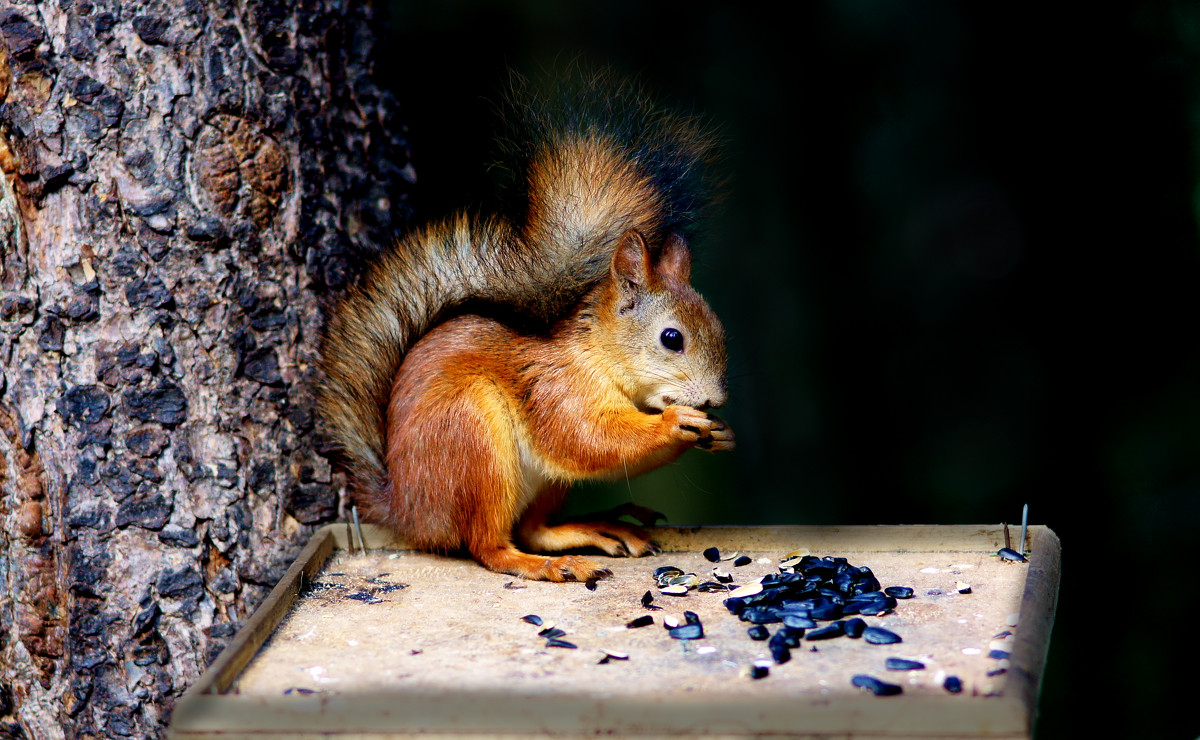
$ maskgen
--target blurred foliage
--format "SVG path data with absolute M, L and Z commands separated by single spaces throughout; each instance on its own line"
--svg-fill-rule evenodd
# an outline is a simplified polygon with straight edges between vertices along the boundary
M 604 508 L 631 498 L 685 523 L 948 523 L 1013 521 L 1028 501 L 1034 521 L 1053 527 L 1064 541 L 1064 579 L 1041 705 L 1041 737 L 1088 732 L 1108 737 L 1196 737 L 1200 723 L 1182 709 L 1190 672 L 1166 632 L 1154 641 L 1134 626 L 1148 619 L 1183 620 L 1197 601 L 1187 576 L 1200 519 L 1200 66 L 1200 6 L 1192 2 L 1127 3 L 1081 8 L 1047 4 L 832 2 L 767 5 L 702 2 L 393 1 L 381 68 L 406 110 L 420 187 L 412 205 L 426 218 L 485 199 L 492 102 L 510 67 L 531 72 L 582 59 L 640 76 L 673 102 L 711 117 L 722 127 L 730 183 L 725 205 L 698 249 L 696 283 L 728 325 L 732 400 L 722 414 L 738 433 L 739 449 L 725 457 L 689 453 L 679 464 L 638 479 L 583 490 L 572 500 L 575 511 Z M 1162 593 L 1184 601 L 1166 612 L 1152 606 Z

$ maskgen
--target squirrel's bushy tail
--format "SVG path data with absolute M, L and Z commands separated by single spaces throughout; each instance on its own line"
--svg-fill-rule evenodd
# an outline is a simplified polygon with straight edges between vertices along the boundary
M 321 349 L 323 379 L 317 399 L 326 432 L 343 454 L 355 491 L 380 492 L 387 482 L 383 454 L 386 405 L 394 378 L 407 349 L 437 322 L 465 303 L 484 302 L 547 323 L 563 315 L 607 272 L 616 242 L 627 229 L 637 229 L 656 246 L 671 232 L 687 232 L 712 192 L 708 175 L 715 139 L 696 119 L 659 108 L 636 85 L 602 72 L 574 77 L 544 93 L 516 76 L 504 108 L 506 134 L 500 141 L 504 159 L 496 166 L 503 179 L 501 214 L 481 217 L 459 215 L 412 233 L 382 254 L 362 278 L 329 312 Z

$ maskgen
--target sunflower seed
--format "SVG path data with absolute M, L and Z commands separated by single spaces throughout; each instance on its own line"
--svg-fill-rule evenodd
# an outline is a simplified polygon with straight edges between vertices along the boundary
M 885 667 L 887 670 L 900 671 L 922 670 L 926 667 L 924 663 L 918 661 L 892 657 L 888 657 L 885 662 Z
M 862 674 L 858 674 L 851 679 L 854 686 L 869 690 L 877 696 L 882 696 L 897 695 L 902 693 L 902 687 L 894 684 L 890 684 L 868 675 Z
M 662 610 L 662 607 L 654 605 L 652 603 L 654 599 L 652 592 L 648 590 L 642 595 L 641 602 L 643 607 L 649 610 Z
M 774 610 L 767 608 L 753 607 L 744 610 L 739 617 L 743 621 L 753 624 L 771 624 L 780 622 L 781 618 L 776 614 Z
M 696 623 L 690 623 L 667 630 L 669 634 L 673 639 L 684 640 L 693 640 L 702 638 L 704 636 L 702 624 Z
M 843 614 L 842 606 L 831 600 L 825 600 L 817 603 L 810 613 L 811 619 L 826 621 L 839 619 Z
M 730 592 L 730 598 L 739 598 L 756 595 L 762 592 L 764 586 L 759 582 L 754 582 L 740 587 Z
M 843 626 L 846 636 L 855 639 L 862 637 L 867 625 L 865 621 L 860 618 L 856 617 L 843 622 Z
M 867 642 L 873 644 L 893 644 L 902 642 L 901 637 L 895 633 L 883 628 L 875 626 L 865 627 L 863 634 L 863 639 Z
M 817 627 L 817 623 L 813 620 L 800 614 L 788 613 L 784 613 L 780 615 L 781 622 L 787 627 L 794 629 L 812 629 Z
M 774 660 L 778 664 L 782 664 L 788 662 L 791 657 L 790 648 L 786 639 L 781 636 L 782 630 L 771 637 L 768 643 L 768 647 Z
M 1017 562 L 1027 562 L 1027 558 L 1021 553 L 1011 548 L 1006 547 L 1000 549 L 997 553 L 1002 559 Z
M 689 589 L 697 586 L 700 582 L 698 576 L 693 573 L 685 573 L 669 577 L 666 582 L 668 586 L 682 585 Z
M 576 649 L 578 646 L 573 643 L 563 640 L 554 638 L 547 640 L 546 645 L 548 647 L 554 647 L 570 649 Z
M 844 623 L 840 621 L 835 621 L 824 627 L 807 632 L 806 639 L 812 641 L 830 639 L 843 636 L 845 633 Z

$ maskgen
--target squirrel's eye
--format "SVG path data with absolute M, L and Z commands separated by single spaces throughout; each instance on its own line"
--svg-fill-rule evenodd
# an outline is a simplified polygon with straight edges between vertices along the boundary
M 668 328 L 663 330 L 660 336 L 660 341 L 665 348 L 671 351 L 678 352 L 682 352 L 684 343 L 681 332 L 673 328 Z

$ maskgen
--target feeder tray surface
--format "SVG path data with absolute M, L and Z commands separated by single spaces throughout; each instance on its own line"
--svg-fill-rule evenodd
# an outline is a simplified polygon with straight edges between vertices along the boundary
M 174 711 L 174 738 L 302 736 L 377 737 L 462 733 L 513 737 L 533 734 L 679 736 L 830 735 L 845 737 L 1028 737 L 1057 594 L 1059 542 L 1050 529 L 1031 527 L 1031 563 L 1011 563 L 994 555 L 1005 542 L 1000 526 L 660 528 L 655 533 L 665 552 L 641 559 L 594 557 L 614 572 L 591 592 L 583 584 L 530 582 L 487 571 L 471 561 L 409 551 L 379 528 L 366 528 L 368 552 L 348 553 L 345 524 L 322 528 L 273 594 Z M 652 577 L 655 567 L 672 564 L 709 582 L 714 565 L 734 575 L 731 589 L 778 571 L 780 558 L 796 549 L 847 558 L 854 566 L 869 566 L 882 586 L 911 586 L 914 598 L 899 600 L 893 613 L 862 618 L 902 636 L 899 644 L 878 645 L 847 637 L 799 643 L 785 664 L 774 663 L 766 641 L 751 641 L 744 623 L 722 605 L 728 594 L 691 591 L 679 598 L 661 594 Z M 673 640 L 662 625 L 668 615 L 683 624 L 685 609 L 698 615 L 705 635 L 699 640 Z M 860 673 L 903 687 L 899 696 L 877 697 L 851 684 Z M 700 552 L 711 546 L 752 557 L 748 566 L 708 562 Z M 551 647 L 538 632 L 552 623 L 575 648 Z M 886 671 L 888 657 L 920 661 L 924 670 Z M 750 665 L 766 661 L 770 675 L 757 681 L 747 676 Z M 946 675 L 961 678 L 963 692 L 951 695 L 942 685 Z M 624 625 L 649 613 L 655 624 L 630 630 Z M 662 611 L 647 611 L 641 598 L 648 589 Z M 538 614 L 547 624 L 538 627 L 520 618 Z M 601 663 L 606 651 L 629 658 Z

